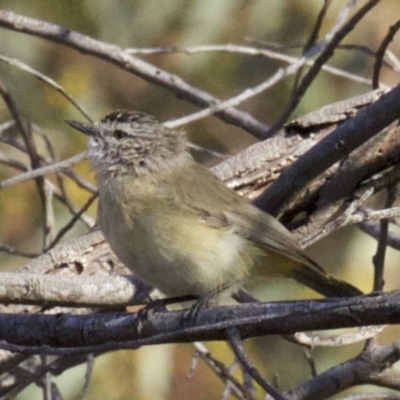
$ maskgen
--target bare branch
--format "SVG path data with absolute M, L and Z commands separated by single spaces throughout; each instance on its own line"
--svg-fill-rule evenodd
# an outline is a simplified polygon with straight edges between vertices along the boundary
M 0 182 L 0 189 L 3 189 L 19 183 L 24 182 L 31 179 L 51 173 L 59 172 L 69 168 L 76 163 L 81 161 L 86 158 L 86 153 L 81 153 L 67 159 L 59 162 L 52 163 L 46 166 L 31 170 Z M 92 193 L 96 193 L 97 190 L 92 186 L 86 186 L 89 184 L 85 183 L 85 188 L 90 190 Z
M 243 349 L 243 344 L 239 333 L 237 327 L 232 327 L 227 330 L 227 334 L 229 338 L 231 346 L 238 360 L 248 373 L 265 391 L 267 393 L 277 400 L 287 400 L 287 398 L 276 389 L 260 375 L 256 368 L 253 365 L 246 354 Z
M 181 48 L 142 48 L 136 49 L 130 48 L 125 50 L 132 54 L 137 54 L 141 55 L 180 53 L 189 55 L 194 54 L 208 52 L 213 52 L 241 54 L 256 56 L 262 56 L 269 59 L 273 59 L 285 62 L 286 63 L 293 64 L 299 61 L 299 57 L 294 57 L 286 54 L 266 49 L 229 43 L 222 45 L 207 45 Z M 323 64 L 322 70 L 336 76 L 342 77 L 351 81 L 357 82 L 367 86 L 370 89 L 372 85 L 372 80 L 369 79 L 332 66 L 328 64 Z M 305 63 L 306 66 L 312 66 L 316 60 L 309 59 Z M 389 89 L 390 87 L 382 83 L 379 84 L 381 88 Z
M 7 304 L 27 304 L 38 305 L 45 304 L 49 306 L 80 307 L 121 307 L 138 304 L 143 304 L 149 301 L 149 294 L 152 289 L 133 276 L 63 276 L 61 280 L 58 274 L 45 275 L 30 273 L 23 273 L 1 272 L 0 277 L 2 284 L 0 288 L 0 302 Z
M 192 342 L 202 340 L 226 340 L 226 329 L 236 326 L 242 339 L 273 334 L 292 334 L 299 331 L 322 329 L 332 329 L 364 325 L 399 324 L 400 320 L 399 306 L 400 302 L 400 291 L 394 291 L 389 293 L 355 297 L 346 299 L 313 300 L 269 303 L 252 303 L 234 306 L 216 307 L 200 310 L 195 320 L 188 326 L 184 323 L 186 311 L 153 312 L 144 319 L 142 313 L 135 315 L 128 313 L 101 313 L 90 315 L 80 315 L 60 314 L 54 315 L 26 314 L 0 314 L 0 349 L 22 352 L 26 354 L 52 354 L 61 355 L 79 353 L 89 353 L 126 348 L 137 348 L 144 345 L 167 343 Z M 393 362 L 399 358 L 399 352 Z M 59 332 L 65 332 L 60 337 Z
M 314 178 L 379 132 L 391 123 L 400 117 L 400 85 L 383 96 L 377 101 L 359 112 L 355 117 L 351 118 L 338 127 L 334 132 L 316 145 L 303 157 L 295 162 L 291 167 L 284 171 L 274 184 L 257 200 L 256 204 L 261 208 L 273 214 L 285 209 L 293 197 Z
M 368 220 L 367 220 L 360 223 L 359 226 L 362 231 L 368 234 L 374 238 L 377 239 L 379 238 L 380 230 L 380 225 Z M 396 250 L 400 250 L 400 236 L 397 234 L 393 232 L 388 232 L 387 243 L 388 245 Z
M 397 32 L 400 28 L 400 20 L 391 26 L 386 36 L 382 42 L 377 52 L 376 57 L 376 61 L 374 66 L 373 77 L 373 88 L 379 87 L 379 77 L 382 66 L 384 56 L 387 48 Z
M 77 110 L 81 112 L 83 116 L 87 118 L 89 122 L 93 122 L 82 106 L 78 104 L 66 90 L 60 85 L 52 79 L 36 70 L 19 60 L 7 57 L 0 55 L 0 61 L 18 68 L 32 75 L 42 81 L 46 83 L 52 87 L 69 101 Z
M 366 352 L 342 364 L 335 366 L 314 378 L 300 385 L 295 389 L 287 393 L 294 399 L 313 400 L 327 399 L 330 396 L 357 384 L 369 383 L 372 376 L 376 375 L 399 358 L 400 341 L 396 341 L 388 345 L 384 346 L 374 345 Z
M 309 50 L 309 52 L 320 51 L 320 54 L 311 68 L 302 80 L 299 86 L 295 89 L 288 105 L 273 127 L 272 126 L 269 135 L 278 130 L 287 119 L 298 104 L 308 88 L 319 72 L 321 68 L 334 53 L 334 50 L 347 34 L 352 31 L 357 24 L 365 15 L 371 9 L 379 3 L 379 0 L 368 0 L 365 5 L 346 23 L 345 22 L 345 18 L 350 9 L 355 4 L 355 0 L 349 0 L 346 6 L 340 12 L 336 22 L 331 30 L 327 34 L 320 44 L 319 46 L 315 46 Z
M 177 75 L 171 74 L 142 60 L 141 60 L 119 47 L 115 45 L 108 44 L 54 24 L 19 15 L 6 10 L 0 10 L 0 26 L 4 28 L 13 30 L 37 36 L 60 43 L 75 49 L 83 53 L 92 55 L 105 60 L 142 78 L 157 85 L 161 86 L 175 93 L 178 97 L 183 98 L 202 108 L 214 104 L 218 104 L 220 100 L 206 92 L 190 85 Z M 226 122 L 240 127 L 258 137 L 263 138 L 268 129 L 265 125 L 261 123 L 247 113 L 234 109 L 228 109 L 218 112 L 216 115 Z

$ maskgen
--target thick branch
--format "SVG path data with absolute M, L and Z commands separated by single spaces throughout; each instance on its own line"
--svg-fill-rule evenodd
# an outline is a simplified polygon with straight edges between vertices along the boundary
M 304 400 L 314 400 L 325 399 L 339 392 L 355 385 L 364 383 L 367 384 L 377 378 L 379 372 L 380 372 L 398 360 L 400 355 L 400 341 L 396 341 L 392 343 L 384 346 L 374 345 L 356 357 L 333 367 L 316 377 L 305 382 L 294 390 L 287 393 L 291 399 L 295 400 L 299 399 Z
M 67 314 L 49 315 L 0 314 L 0 333 L 1 347 L 10 350 L 34 353 L 70 354 L 76 352 L 94 352 L 125 348 L 136 348 L 144 345 L 165 343 L 188 342 L 203 340 L 226 340 L 226 329 L 233 326 L 237 327 L 242 338 L 246 338 L 274 334 L 292 334 L 301 331 L 400 323 L 400 291 L 341 299 L 298 301 L 266 303 L 255 303 L 233 306 L 202 309 L 194 320 L 187 321 L 187 311 L 156 312 L 150 309 L 148 313 L 131 314 L 127 313 L 108 313 L 88 315 L 71 315 Z
M 0 280 L 2 284 L 0 287 L 0 303 L 28 304 L 54 306 L 77 307 L 114 307 L 138 304 L 143 304 L 152 289 L 133 276 L 63 276 L 61 280 L 58 275 L 47 275 L 28 273 L 0 273 Z
M 257 205 L 271 213 L 276 214 L 287 206 L 293 197 L 313 179 L 328 168 L 375 135 L 391 123 L 400 117 L 400 84 L 398 86 L 358 113 L 355 117 L 351 118 L 338 127 L 334 132 L 322 140 L 286 170 L 280 176 L 257 201 Z

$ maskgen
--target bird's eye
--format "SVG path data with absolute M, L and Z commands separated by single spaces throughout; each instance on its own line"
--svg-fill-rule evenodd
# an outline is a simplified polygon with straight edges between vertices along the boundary
M 125 131 L 121 130 L 115 130 L 114 133 L 114 137 L 119 140 L 120 139 L 127 137 L 128 135 Z

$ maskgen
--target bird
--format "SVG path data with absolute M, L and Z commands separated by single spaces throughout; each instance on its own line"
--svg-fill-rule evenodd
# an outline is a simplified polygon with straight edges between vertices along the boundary
M 264 276 L 268 278 L 279 276 L 288 277 L 328 297 L 345 297 L 363 294 L 360 290 L 348 283 L 331 276 L 302 250 L 291 232 L 274 217 L 259 209 L 230 189 L 208 169 L 195 161 L 189 151 L 187 138 L 184 130 L 167 128 L 152 115 L 138 111 L 117 110 L 107 115 L 98 122 L 90 123 L 67 121 L 69 125 L 88 136 L 88 153 L 92 166 L 96 170 L 99 195 L 98 219 L 100 227 L 114 252 L 127 267 L 142 280 L 170 297 L 193 296 L 200 298 L 224 292 L 232 293 L 243 286 L 251 276 Z

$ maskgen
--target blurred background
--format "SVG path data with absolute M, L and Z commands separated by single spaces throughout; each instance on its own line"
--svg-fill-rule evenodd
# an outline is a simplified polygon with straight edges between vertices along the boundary
M 62 26 L 119 46 L 138 49 L 154 47 L 177 48 L 231 43 L 250 46 L 259 43 L 281 46 L 277 51 L 294 56 L 301 56 L 301 46 L 307 42 L 323 0 L 279 1 L 251 0 L 123 0 L 77 0 L 29 1 L 1 0 L 1 8 Z M 19 59 L 61 84 L 95 120 L 115 109 L 136 109 L 153 113 L 163 122 L 194 112 L 197 108 L 164 89 L 147 82 L 110 64 L 49 41 L 0 28 L 0 55 Z M 109 399 L 196 400 L 221 398 L 224 385 L 202 361 L 191 372 L 194 349 L 191 345 L 165 345 L 111 353 L 97 359 L 87 399 Z M 222 99 L 226 99 L 265 80 L 285 63 L 267 58 L 233 53 L 206 52 L 195 54 L 178 53 L 143 55 L 143 59 Z M 0 62 L 0 80 L 12 96 L 22 116 L 38 126 L 51 142 L 57 161 L 84 151 L 86 139 L 63 123 L 68 119 L 84 120 L 82 116 L 57 92 L 28 74 Z M 0 245 L 9 245 L 25 252 L 39 252 L 42 244 L 42 227 L 43 217 L 35 184 L 30 181 L 0 191 Z M 320 242 L 309 253 L 334 274 L 353 283 L 366 292 L 372 288 L 372 257 L 376 248 L 376 242 L 354 228 L 346 228 Z M 303 349 L 280 338 L 268 337 L 246 342 L 246 347 L 256 365 L 269 380 L 277 380 L 282 389 L 290 388 L 311 377 L 310 370 Z M 185 127 L 194 142 L 225 154 L 236 154 L 257 140 L 249 134 L 211 116 Z M 292 116 L 298 116 L 336 101 L 343 100 L 370 90 L 366 85 L 321 72 Z M 362 45 L 376 51 L 389 28 L 400 15 L 400 2 L 385 0 L 367 14 L 343 43 Z M 269 126 L 274 123 L 287 103 L 294 82 L 291 76 L 269 90 L 242 104 L 240 108 Z M 338 50 L 328 64 L 370 79 L 374 58 L 362 51 Z M 259 297 L 276 299 L 299 298 L 311 294 L 294 283 L 279 280 L 260 290 Z M 356 355 L 362 344 L 338 349 L 316 349 L 313 354 L 319 372 L 346 358 Z M 65 399 L 77 399 L 83 383 L 85 367 L 81 366 L 68 371 L 57 379 Z M 388 250 L 386 285 L 387 290 L 399 287 L 398 253 Z M 229 366 L 233 361 L 233 357 L 226 343 L 206 343 L 213 355 Z M 12 270 L 24 264 L 27 259 L 0 252 L 0 270 Z M 322 35 L 330 29 L 345 1 L 337 0 L 331 4 L 322 29 Z M 89 196 L 74 183 L 66 181 L 66 191 L 77 205 L 83 205 Z M 60 228 L 71 217 L 61 204 L 55 204 L 56 224 Z M 18 399 L 42 399 L 42 391 L 32 385 L 20 395 Z M 390 87 L 398 83 L 398 75 L 384 68 L 380 80 Z M 75 170 L 93 182 L 95 177 L 86 161 L 75 166 Z M 0 151 L 26 162 L 26 156 L 0 142 Z M 0 164 L 0 181 L 15 175 L 18 171 Z M 11 119 L 9 109 L 0 101 L 0 124 Z M 64 239 L 78 236 L 88 231 L 83 224 L 78 224 Z M 390 328 L 381 337 L 381 341 L 388 341 L 400 333 L 398 329 Z M 204 153 L 195 155 L 199 160 L 210 165 L 217 162 Z M 391 52 L 399 55 L 399 39 L 390 45 Z M 38 134 L 36 138 L 38 148 L 45 149 L 45 143 Z M 88 211 L 95 218 L 96 204 Z

